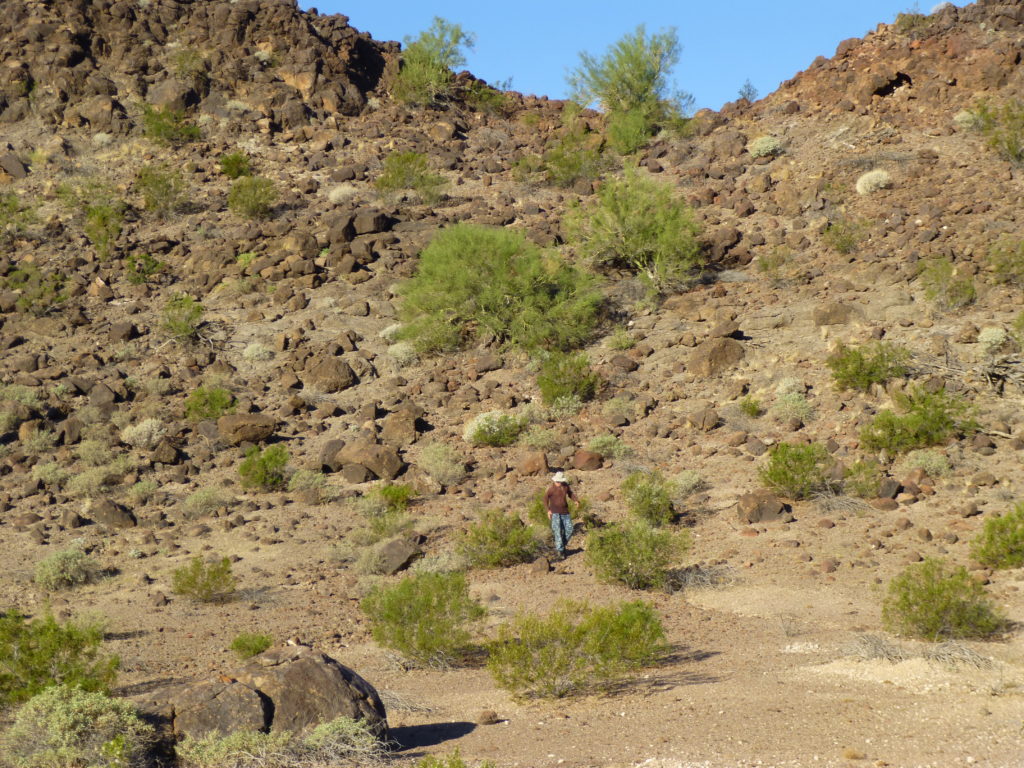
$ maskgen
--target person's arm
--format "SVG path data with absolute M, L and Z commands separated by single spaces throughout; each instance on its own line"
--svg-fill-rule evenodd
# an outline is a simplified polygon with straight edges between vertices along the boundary
M 544 497 L 544 505 L 547 512 L 547 517 L 551 520 L 552 514 L 550 503 L 552 496 L 552 489 L 550 486 L 546 491 Z

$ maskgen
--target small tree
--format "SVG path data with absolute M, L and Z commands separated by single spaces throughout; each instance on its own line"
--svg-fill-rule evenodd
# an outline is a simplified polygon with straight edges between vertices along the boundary
M 465 64 L 464 50 L 472 50 L 474 37 L 459 25 L 436 16 L 428 30 L 422 31 L 416 39 L 406 39 L 399 72 L 392 86 L 392 95 L 400 101 L 411 104 L 427 105 L 452 95 L 453 70 Z

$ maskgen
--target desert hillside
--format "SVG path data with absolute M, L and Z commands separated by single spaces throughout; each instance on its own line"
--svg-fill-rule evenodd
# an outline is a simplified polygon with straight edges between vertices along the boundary
M 980 537 L 1024 500 L 1024 292 L 1024 4 L 990 0 L 900 19 L 841 45 L 766 97 L 668 123 L 625 156 L 615 148 L 609 116 L 551 99 L 495 90 L 462 71 L 428 104 L 398 98 L 403 50 L 335 17 L 303 12 L 289 0 L 5 0 L 0 18 L 0 540 L 0 608 L 32 618 L 105 621 L 104 651 L 122 660 L 112 693 L 130 700 L 171 739 L 184 731 L 180 692 L 202 686 L 257 686 L 229 646 L 241 632 L 270 635 L 272 656 L 308 646 L 354 670 L 381 694 L 398 766 L 459 750 L 467 765 L 683 768 L 750 766 L 1024 766 L 1024 520 L 1005 564 L 979 550 Z M 564 598 L 601 606 L 646 600 L 664 625 L 668 654 L 606 687 L 581 687 L 558 699 L 513 695 L 490 675 L 480 646 L 525 612 L 546 615 Z M 564 268 L 592 314 L 569 344 L 541 335 L 554 309 L 513 317 L 504 330 L 469 312 L 489 286 L 475 286 L 419 337 L 412 289 L 426 250 L 450 232 L 511 233 L 536 259 L 544 292 Z M 472 631 L 477 650 L 450 664 L 418 665 L 373 638 L 362 600 L 415 574 L 461 572 L 485 614 Z M 678 235 L 693 247 L 688 270 L 653 283 L 622 254 L 589 253 L 580 223 L 619 184 L 660 189 L 690 212 Z M 891 580 L 935 559 L 966 572 L 1003 620 L 987 637 L 935 642 L 910 636 L 881 615 Z M 640 477 L 672 498 L 659 532 L 689 539 L 651 589 L 632 589 L 597 572 L 592 543 L 633 517 L 629 478 Z M 539 539 L 515 565 L 487 568 L 467 557 L 466 538 L 489 509 L 516 515 Z M 587 503 L 566 558 L 556 558 L 536 498 L 560 469 Z M 196 559 L 230 563 L 235 591 L 205 602 L 183 593 L 174 575 Z M 92 569 L 80 585 L 40 578 L 40 563 L 71 550 L 86 554 Z M 853 351 L 889 354 L 889 375 L 846 381 Z M 466 427 L 492 411 L 515 433 L 488 446 Z M 576 365 L 558 381 L 571 398 L 542 392 L 548 359 Z M 787 451 L 803 455 L 807 484 L 771 470 Z M 906 439 L 893 425 L 916 407 L 929 408 Z M 466 267 L 467 278 L 499 261 L 497 250 Z M 555 326 L 568 339 L 575 315 Z

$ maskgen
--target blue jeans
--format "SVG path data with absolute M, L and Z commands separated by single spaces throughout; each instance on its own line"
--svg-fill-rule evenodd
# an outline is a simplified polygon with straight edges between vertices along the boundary
M 564 554 L 565 549 L 573 533 L 574 527 L 569 514 L 551 514 L 551 526 L 554 537 L 554 544 L 555 548 L 559 554 Z

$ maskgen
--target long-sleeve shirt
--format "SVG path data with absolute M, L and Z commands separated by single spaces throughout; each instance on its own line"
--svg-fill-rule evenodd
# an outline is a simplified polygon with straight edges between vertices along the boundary
M 568 499 L 574 499 L 576 498 L 570 486 L 562 483 L 552 483 L 547 490 L 544 498 L 545 508 L 553 514 L 568 514 Z

